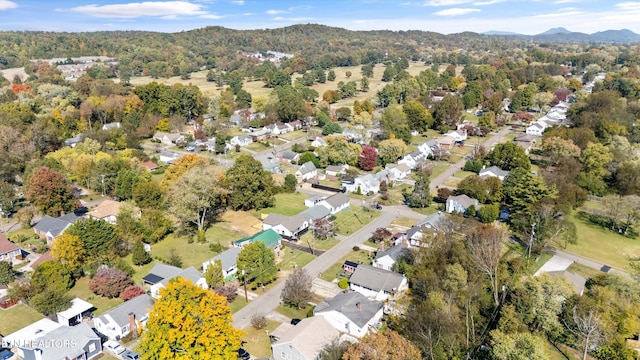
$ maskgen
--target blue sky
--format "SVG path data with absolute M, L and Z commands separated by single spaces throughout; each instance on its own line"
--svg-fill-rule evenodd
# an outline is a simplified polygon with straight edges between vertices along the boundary
M 562 0 L 339 0 L 294 1 L 272 0 L 88 0 L 0 0 L 0 30 L 82 31 L 113 30 L 145 30 L 165 32 L 174 32 L 209 26 L 221 26 L 238 29 L 275 28 L 302 23 L 316 23 L 356 30 L 425 30 L 449 34 L 465 31 L 483 32 L 491 30 L 511 31 L 526 34 L 537 34 L 554 27 L 564 27 L 570 30 L 589 33 L 610 29 L 629 29 L 640 34 L 640 1 Z

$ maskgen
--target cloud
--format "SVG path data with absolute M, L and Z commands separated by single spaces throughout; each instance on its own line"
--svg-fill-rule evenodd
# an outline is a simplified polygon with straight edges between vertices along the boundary
M 232 0 L 231 2 L 236 5 L 243 5 L 245 4 L 245 0 Z
M 276 15 L 280 14 L 289 13 L 289 11 L 283 10 L 277 10 L 271 9 L 266 11 L 266 14 L 272 15 Z
M 537 18 L 551 18 L 562 17 L 579 15 L 584 13 L 583 11 L 577 8 L 569 7 L 565 8 L 558 9 L 556 12 L 535 15 L 532 17 Z
M 193 15 L 204 16 L 209 14 L 202 9 L 202 5 L 192 3 L 185 1 L 168 1 L 164 2 L 158 1 L 150 1 L 148 2 L 129 3 L 123 4 L 101 5 L 94 4 L 75 7 L 71 9 L 71 11 L 80 13 L 95 17 L 106 18 L 133 18 L 149 16 L 150 17 L 167 17 L 185 15 Z
M 553 3 L 558 4 L 575 3 L 580 3 L 585 1 L 583 0 L 557 0 Z
M 448 6 L 464 4 L 472 2 L 472 0 L 429 0 L 423 5 L 426 6 Z
M 223 16 L 211 13 L 209 14 L 201 15 L 200 18 L 209 19 L 219 19 L 223 18 Z
M 441 16 L 459 16 L 481 11 L 480 9 L 468 8 L 449 8 L 451 9 L 447 9 L 439 11 L 434 13 L 434 15 Z
M 0 0 L 0 11 L 10 9 L 19 7 L 18 6 L 18 4 L 12 1 L 6 0 Z
M 486 0 L 488 1 L 484 1 L 474 2 L 473 5 L 479 6 L 483 6 L 495 4 L 500 3 L 506 1 L 504 0 Z
M 245 12 L 247 13 L 243 13 L 242 16 L 252 16 L 256 14 L 249 12 Z
M 620 3 L 617 3 L 615 6 L 618 8 L 625 10 L 639 11 L 640 9 L 640 2 L 624 2 Z

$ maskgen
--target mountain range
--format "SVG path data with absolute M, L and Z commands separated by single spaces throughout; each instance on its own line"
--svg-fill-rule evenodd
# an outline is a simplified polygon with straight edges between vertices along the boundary
M 534 41 L 557 42 L 572 42 L 589 43 L 593 42 L 604 43 L 640 43 L 640 34 L 637 34 L 627 29 L 602 31 L 591 34 L 570 31 L 563 27 L 556 27 L 548 30 L 542 33 L 534 35 L 525 35 L 512 32 L 498 31 L 493 30 L 483 33 L 484 35 L 497 36 L 507 36 L 533 40 Z

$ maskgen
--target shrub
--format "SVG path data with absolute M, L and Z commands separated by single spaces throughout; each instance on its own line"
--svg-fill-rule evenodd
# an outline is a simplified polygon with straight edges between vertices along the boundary
M 360 249 L 360 247 L 358 246 L 354 246 L 353 249 L 353 251 L 359 251 Z
M 226 285 L 222 285 L 215 288 L 214 291 L 218 294 L 227 298 L 227 303 L 230 303 L 234 301 L 237 296 L 237 294 L 238 286 L 234 284 L 228 284 Z
M 136 285 L 130 285 L 121 292 L 119 296 L 122 300 L 127 301 L 141 295 L 145 293 L 143 289 Z
M 219 243 L 211 243 L 210 245 L 209 243 L 209 248 L 212 252 L 216 253 L 220 253 L 224 250 L 221 244 Z
M 251 324 L 254 328 L 259 330 L 263 328 L 267 325 L 267 319 L 265 315 L 256 313 L 252 315 L 250 320 Z
M 114 268 L 104 268 L 99 270 L 94 277 L 89 283 L 89 289 L 99 295 L 111 298 L 115 298 L 129 286 L 133 284 L 129 276 L 121 270 Z
M 347 278 L 343 278 L 339 281 L 338 285 L 340 289 L 347 289 L 349 286 Z

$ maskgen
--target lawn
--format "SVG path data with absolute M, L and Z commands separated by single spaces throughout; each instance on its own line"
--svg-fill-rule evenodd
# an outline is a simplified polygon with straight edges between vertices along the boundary
M 330 249 L 341 241 L 334 237 L 330 237 L 326 239 L 315 239 L 311 231 L 309 231 L 303 235 L 298 243 L 303 246 L 308 246 L 310 242 L 313 249 L 326 251 Z
M 77 297 L 78 298 L 85 300 L 93 305 L 97 309 L 92 313 L 97 316 L 114 307 L 124 302 L 119 298 L 110 299 L 93 293 L 88 286 L 90 278 L 84 277 L 76 280 L 74 287 L 69 291 L 68 295 L 73 298 Z
M 295 131 L 279 135 L 279 138 L 290 140 L 293 140 L 301 138 L 306 136 L 308 134 L 307 133 L 301 130 L 297 130 L 299 131 Z
M 640 257 L 640 241 L 637 239 L 631 239 L 590 224 L 585 220 L 580 218 L 576 212 L 567 217 L 576 225 L 577 235 L 577 244 L 567 244 L 566 251 L 578 255 L 585 257 L 612 267 L 629 271 L 629 258 Z
M 45 317 L 35 310 L 28 306 L 23 304 L 19 304 L 7 309 L 0 309 L 0 334 L 5 336 L 12 333 Z
M 413 208 L 410 210 L 417 212 L 426 216 L 429 215 L 436 213 L 438 210 L 438 206 L 442 204 L 440 204 L 435 202 L 432 202 L 431 206 L 423 208 Z
M 371 264 L 371 259 L 372 254 L 368 251 L 362 250 L 352 251 L 350 252 L 340 260 L 332 265 L 326 270 L 322 274 L 320 278 L 330 282 L 339 277 L 342 271 L 343 266 L 344 262 L 348 260 L 354 262 L 362 264 Z
M 313 310 L 316 306 L 308 305 L 301 309 L 287 304 L 282 304 L 275 310 L 279 313 L 291 319 L 302 319 L 307 318 L 308 313 Z
M 434 163 L 432 162 L 430 166 L 427 167 L 432 170 L 431 171 L 431 179 L 432 179 L 443 173 L 449 166 L 449 164 Z
M 594 269 L 578 263 L 574 262 L 568 267 L 567 271 L 573 272 L 587 279 L 591 278 L 596 276 L 605 274 L 605 273 L 599 270 Z
M 461 179 L 448 178 L 448 179 L 443 182 L 443 185 L 446 186 L 450 187 L 457 188 L 459 184 L 461 181 Z
M 243 292 L 243 295 L 238 295 L 231 304 L 229 304 L 232 314 L 233 314 L 240 310 L 245 306 L 247 305 L 247 303 Z
M 268 149 L 270 147 L 261 142 L 254 142 L 244 147 L 247 149 L 250 150 L 257 152 L 260 152 Z
M 364 210 L 362 207 L 350 206 L 348 210 L 346 209 L 336 214 L 336 218 L 335 222 L 338 228 L 338 232 L 339 234 L 348 236 L 354 233 L 360 229 L 365 225 L 372 221 L 380 215 L 380 211 L 376 210 Z
M 277 264 L 278 268 L 282 271 L 290 271 L 296 268 L 301 268 L 316 258 L 316 257 L 306 252 L 286 247 L 285 246 L 281 262 Z
M 209 227 L 204 235 L 209 243 L 220 243 L 224 247 L 229 248 L 232 242 L 238 239 L 248 236 L 249 234 L 236 228 L 232 224 L 225 222 L 218 222 Z
M 535 262 L 531 263 L 528 269 L 528 273 L 532 275 L 536 273 L 553 255 L 548 253 L 544 253 L 539 256 Z M 520 253 L 522 249 L 519 246 L 517 252 Z
M 403 203 L 404 199 L 402 192 L 404 190 L 407 192 L 412 192 L 413 186 L 408 184 L 398 183 L 388 188 L 388 200 L 382 200 L 381 197 L 376 198 L 376 201 L 383 205 L 398 205 Z
M 476 173 L 468 171 L 467 171 L 460 170 L 455 173 L 454 173 L 453 177 L 461 179 L 463 179 L 469 176 L 476 175 L 477 175 Z
M 192 266 L 200 268 L 203 262 L 211 258 L 217 254 L 210 250 L 208 242 L 204 243 L 193 242 L 189 244 L 189 239 L 194 237 L 189 236 L 181 236 L 174 233 L 169 235 L 161 241 L 151 246 L 151 252 L 152 256 L 167 260 L 171 257 L 172 251 L 181 258 L 183 264 L 182 268 L 186 268 Z
M 398 226 L 410 228 L 414 226 L 416 223 L 416 219 L 410 218 L 402 217 L 394 220 L 390 225 L 390 227 L 394 226 Z
M 253 356 L 253 358 L 271 358 L 271 342 L 269 336 L 269 334 L 275 330 L 281 323 L 277 321 L 268 319 L 266 327 L 260 329 L 256 329 L 252 326 L 247 327 L 244 331 L 247 333 L 242 338 L 243 344 L 243 348 Z
M 301 193 L 296 192 L 294 193 L 280 193 L 275 196 L 275 206 L 258 210 L 254 210 L 250 212 L 257 218 L 260 219 L 262 214 L 276 213 L 289 216 L 295 215 L 305 210 L 306 208 L 304 201 L 307 196 Z

